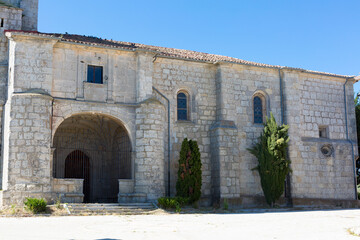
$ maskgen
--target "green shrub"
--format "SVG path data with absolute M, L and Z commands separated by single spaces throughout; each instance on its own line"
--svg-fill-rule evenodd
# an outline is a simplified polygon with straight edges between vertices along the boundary
M 188 204 L 189 200 L 187 198 L 177 197 L 162 197 L 158 199 L 158 204 L 161 208 L 166 209 L 175 209 L 177 213 L 181 211 L 181 207 L 187 204 Z
M 179 163 L 178 176 L 176 186 L 177 193 L 176 194 L 177 197 L 181 197 L 189 199 L 189 204 L 199 200 L 201 196 L 202 177 L 202 173 L 201 166 L 202 168 L 200 152 L 196 141 L 189 140 L 185 138 L 182 143 L 180 154 Z
M 284 184 L 286 176 L 290 171 L 290 161 L 288 158 L 286 153 L 289 139 L 288 134 L 288 126 L 286 125 L 278 126 L 272 112 L 271 117 L 266 119 L 266 122 L 258 143 L 252 148 L 248 149 L 258 160 L 258 166 L 252 170 L 258 170 L 261 180 L 261 184 L 267 203 L 272 207 L 276 200 L 278 200 L 284 191 Z
M 227 200 L 225 197 L 223 204 L 223 208 L 224 210 L 228 210 L 229 209 L 229 205 Z
M 356 186 L 358 187 L 357 188 L 358 200 L 360 200 L 360 184 Z
M 47 203 L 44 199 L 30 198 L 26 198 L 26 201 L 24 203 L 27 209 L 36 214 L 37 213 L 45 212 L 46 210 Z

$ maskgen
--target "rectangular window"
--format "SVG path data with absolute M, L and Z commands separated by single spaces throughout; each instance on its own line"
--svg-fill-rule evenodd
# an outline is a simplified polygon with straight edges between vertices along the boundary
M 102 66 L 98 66 L 88 65 L 87 82 L 101 84 L 103 83 L 103 68 Z
M 0 21 L 0 27 L 3 28 L 4 26 L 4 18 L 1 18 Z
M 328 135 L 327 126 L 319 126 L 319 138 L 328 138 Z

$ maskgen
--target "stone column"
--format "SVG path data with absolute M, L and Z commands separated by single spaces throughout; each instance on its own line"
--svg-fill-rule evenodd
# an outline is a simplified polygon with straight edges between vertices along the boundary
M 47 95 L 27 93 L 13 94 L 5 106 L 4 123 L 4 147 L 3 151 L 4 155 L 3 178 L 3 205 L 22 204 L 26 197 L 43 197 L 50 201 L 51 197 L 51 169 L 50 165 L 51 159 L 51 150 L 50 146 L 51 140 L 51 125 L 52 103 L 52 98 Z
M 23 24 L 22 30 L 33 31 L 37 31 L 38 19 L 38 0 L 22 0 L 20 3 L 20 8 L 24 10 L 22 20 Z
M 57 41 L 57 39 L 47 38 L 37 38 L 25 33 L 17 32 L 9 32 L 5 34 L 9 39 L 9 63 L 8 98 L 4 108 L 3 147 L 3 181 L 2 186 L 3 190 L 2 205 L 18 204 L 22 204 L 25 197 L 42 197 L 51 200 L 51 128 L 52 106 L 53 99 L 50 95 L 52 84 L 52 72 L 53 46 Z
M 144 53 L 137 53 L 137 58 L 136 89 L 137 89 L 136 96 L 137 102 L 140 102 L 152 96 L 152 87 L 153 65 L 153 55 L 148 54 Z
M 156 99 L 150 99 L 143 103 L 140 107 L 136 109 L 136 147 L 135 170 L 135 193 L 144 193 L 147 195 L 147 199 L 154 202 L 156 199 L 165 195 L 165 170 L 164 157 L 165 155 L 164 140 L 165 133 L 163 129 L 166 126 L 165 117 L 166 112 L 164 106 L 159 103 Z
M 216 77 L 216 93 L 217 97 L 216 116 L 216 122 L 211 128 L 211 149 L 212 177 L 212 184 L 213 204 L 219 204 L 224 198 L 235 201 L 235 199 L 240 197 L 240 164 L 238 144 L 238 131 L 234 121 L 233 121 L 235 117 L 230 114 L 232 112 L 230 108 L 235 106 L 228 106 L 227 102 L 232 99 L 231 88 L 232 84 L 231 83 L 232 79 L 226 76 L 226 67 L 221 63 L 218 67 Z

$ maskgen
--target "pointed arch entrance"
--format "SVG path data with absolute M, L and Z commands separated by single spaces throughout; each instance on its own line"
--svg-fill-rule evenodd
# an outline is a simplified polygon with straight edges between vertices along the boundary
M 55 147 L 53 166 L 53 174 L 54 178 L 77 178 L 84 179 L 83 191 L 84 195 L 84 202 L 95 203 L 104 203 L 117 202 L 119 188 L 118 179 L 132 179 L 132 173 L 131 144 L 129 136 L 124 126 L 119 122 L 110 117 L 98 114 L 79 114 L 71 117 L 65 120 L 57 129 L 54 136 L 53 146 Z

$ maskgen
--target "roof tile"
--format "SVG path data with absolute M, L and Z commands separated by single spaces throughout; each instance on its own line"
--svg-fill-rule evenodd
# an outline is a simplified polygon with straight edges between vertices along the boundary
M 45 33 L 36 32 L 30 31 L 26 31 L 8 30 L 5 32 L 19 32 L 23 34 L 32 35 L 51 37 L 59 38 L 63 42 L 70 42 L 84 44 L 94 46 L 102 46 L 122 49 L 133 50 L 140 50 L 151 51 L 158 54 L 158 56 L 172 57 L 191 60 L 202 61 L 213 63 L 220 62 L 226 62 L 263 67 L 276 68 L 282 68 L 289 69 L 298 70 L 310 73 L 319 74 L 338 77 L 355 77 L 353 76 L 341 75 L 323 72 L 307 70 L 299 68 L 295 68 L 276 65 L 272 65 L 243 60 L 236 58 L 213 54 L 199 52 L 188 50 L 179 49 L 162 47 L 155 46 L 136 43 L 109 40 L 91 36 L 85 36 L 73 34 Z

